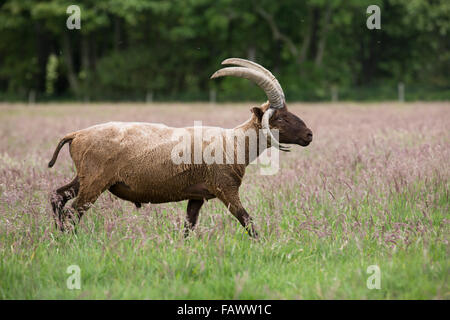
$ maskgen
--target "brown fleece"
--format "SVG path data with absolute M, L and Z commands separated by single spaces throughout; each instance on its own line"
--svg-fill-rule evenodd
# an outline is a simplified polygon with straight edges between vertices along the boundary
M 172 150 L 180 142 L 171 138 L 176 129 L 159 124 L 132 122 L 109 122 L 71 133 L 65 136 L 58 145 L 49 166 L 55 163 L 59 151 L 64 144 L 70 141 L 70 154 L 77 170 L 76 185 L 77 197 L 72 205 L 79 217 L 93 204 L 101 193 L 108 189 L 119 198 L 133 202 L 138 206 L 142 203 L 161 203 L 186 200 L 199 200 L 218 198 L 228 207 L 230 211 L 252 235 L 256 236 L 250 217 L 241 204 L 238 191 L 245 173 L 246 166 L 255 159 L 246 157 L 245 164 L 207 164 L 203 162 L 199 164 L 175 164 L 171 157 Z M 226 129 L 215 127 L 204 127 L 196 130 L 205 130 L 224 137 L 228 130 L 233 130 L 238 135 L 243 135 L 248 130 L 258 131 L 261 127 L 261 116 L 268 107 L 268 102 L 260 106 L 260 114 L 254 110 L 251 119 L 233 129 Z M 188 209 L 188 228 L 194 227 L 202 202 L 192 202 Z M 65 196 L 61 203 L 51 202 L 55 212 L 59 217 L 66 201 L 75 195 Z M 242 148 L 248 148 L 248 142 L 243 145 L 235 142 L 234 158 Z M 194 127 L 185 128 L 191 137 L 192 150 L 194 142 Z M 62 197 L 61 188 L 56 191 L 57 196 Z M 73 184 L 66 187 L 74 191 Z M 264 150 L 258 150 L 257 157 Z M 195 157 L 192 151 L 191 159 Z

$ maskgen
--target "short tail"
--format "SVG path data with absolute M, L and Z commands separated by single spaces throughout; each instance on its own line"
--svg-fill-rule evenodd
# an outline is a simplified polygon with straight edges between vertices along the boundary
M 70 142 L 72 141 L 74 137 L 72 136 L 66 136 L 60 141 L 55 150 L 52 158 L 48 164 L 49 169 L 50 168 L 54 165 L 56 161 L 61 148 L 68 142 Z

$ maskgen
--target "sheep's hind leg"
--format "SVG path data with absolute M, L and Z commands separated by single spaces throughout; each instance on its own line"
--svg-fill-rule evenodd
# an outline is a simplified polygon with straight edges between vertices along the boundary
M 51 196 L 50 203 L 51 201 L 52 208 L 54 215 L 55 223 L 56 227 L 62 231 L 64 230 L 63 225 L 64 219 L 65 221 L 64 207 L 67 202 L 77 196 L 80 186 L 78 176 L 73 179 L 73 181 L 66 185 L 57 189 Z
M 76 228 L 75 227 L 81 219 L 83 215 L 95 202 L 102 192 L 103 193 L 108 187 L 99 188 L 99 183 L 94 182 L 88 185 L 81 183 L 79 192 L 77 197 L 72 204 L 72 210 L 69 210 L 68 213 L 72 224 L 72 228 Z
M 204 200 L 189 199 L 187 207 L 187 214 L 185 223 L 184 228 L 184 236 L 186 237 L 188 236 L 190 231 L 193 230 L 196 224 L 198 217 L 199 212 L 201 208 L 204 203 Z
M 253 224 L 251 216 L 247 212 L 242 205 L 240 199 L 238 189 L 233 188 L 226 191 L 218 192 L 217 196 L 227 207 L 231 213 L 235 216 L 251 237 L 258 238 L 258 233 L 257 233 Z M 225 188 L 222 190 L 226 190 Z

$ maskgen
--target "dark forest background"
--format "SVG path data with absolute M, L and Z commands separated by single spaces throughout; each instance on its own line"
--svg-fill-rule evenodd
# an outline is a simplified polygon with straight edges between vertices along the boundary
M 220 101 L 262 100 L 262 92 L 244 79 L 229 79 L 209 80 L 210 75 L 219 68 L 222 60 L 229 57 L 239 57 L 251 59 L 271 69 L 282 85 L 289 101 L 346 100 L 397 100 L 399 83 L 404 83 L 406 100 L 450 100 L 450 40 L 450 0 L 279 0 L 242 1 L 230 0 L 174 0 L 166 1 L 144 0 L 95 0 L 73 1 L 51 0 L 46 1 L 8 0 L 0 2 L 0 101 L 169 101 L 205 101 L 212 99 Z M 367 6 L 377 4 L 381 9 L 381 30 L 370 30 L 366 28 Z M 74 4 L 81 8 L 81 30 L 66 29 L 67 7 Z

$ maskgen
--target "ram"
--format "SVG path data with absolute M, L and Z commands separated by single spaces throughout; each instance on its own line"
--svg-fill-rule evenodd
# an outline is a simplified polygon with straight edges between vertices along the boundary
M 75 225 L 86 211 L 104 191 L 108 190 L 121 199 L 133 202 L 138 208 L 143 203 L 161 203 L 188 200 L 185 227 L 186 236 L 195 226 L 199 212 L 205 200 L 216 198 L 220 199 L 252 237 L 257 237 L 257 233 L 249 215 L 242 205 L 239 194 L 239 190 L 247 165 L 254 160 L 268 147 L 275 147 L 283 151 L 289 151 L 290 147 L 282 144 L 295 144 L 307 147 L 312 140 L 312 132 L 299 117 L 288 111 L 283 90 L 271 72 L 258 64 L 244 59 L 230 58 L 221 63 L 234 66 L 221 69 L 212 75 L 211 79 L 226 76 L 234 76 L 248 79 L 257 84 L 267 95 L 268 101 L 262 105 L 251 109 L 252 115 L 250 119 L 233 129 L 226 129 L 215 127 L 202 127 L 201 130 L 208 130 L 210 135 L 223 136 L 225 142 L 228 136 L 243 137 L 245 140 L 233 139 L 233 155 L 246 154 L 243 164 L 237 161 L 212 163 L 204 161 L 178 164 L 173 161 L 173 150 L 179 142 L 173 138 L 180 129 L 159 124 L 126 122 L 112 122 L 98 125 L 67 134 L 59 143 L 48 166 L 54 165 L 60 150 L 66 142 L 70 144 L 70 154 L 78 173 L 72 182 L 59 188 L 52 193 L 51 202 L 56 224 L 62 231 Z M 256 135 L 256 153 L 251 153 L 249 149 L 255 146 L 248 139 L 250 131 L 264 133 Z M 195 132 L 198 128 L 189 127 L 182 130 L 192 137 L 192 145 L 187 146 L 194 148 Z M 64 208 L 65 204 L 75 198 L 70 208 Z M 231 153 L 230 149 L 224 148 L 223 153 Z

